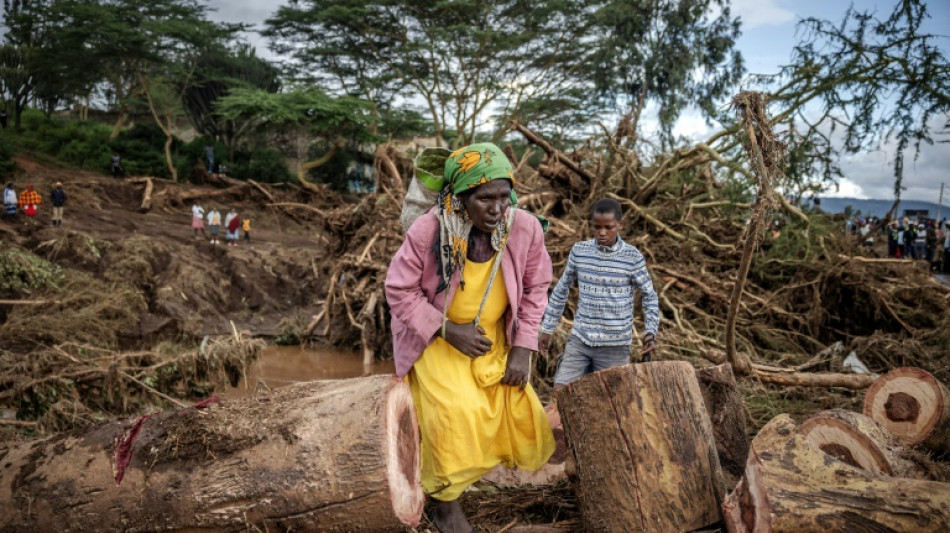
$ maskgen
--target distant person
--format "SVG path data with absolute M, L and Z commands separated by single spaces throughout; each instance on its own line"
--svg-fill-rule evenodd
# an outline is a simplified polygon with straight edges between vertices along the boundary
M 950 231 L 945 233 L 943 244 L 944 248 L 943 253 L 943 274 L 950 274 Z
M 243 218 L 242 221 L 242 229 L 244 236 L 244 240 L 250 242 L 251 238 L 250 231 L 251 233 L 251 222 L 250 218 Z
M 819 212 L 821 211 L 820 206 L 821 202 L 820 198 L 817 195 L 812 197 L 813 208 L 815 212 Z
M 938 242 L 938 235 L 933 220 L 928 220 L 927 223 L 925 233 L 925 257 L 929 265 L 932 265 L 934 256 Z
M 898 224 L 897 220 L 892 220 L 888 223 L 886 232 L 887 234 L 888 256 L 891 257 L 899 257 L 897 252 L 898 238 Z
M 221 214 L 213 207 L 211 207 L 207 215 L 208 225 L 210 236 L 210 243 L 213 245 L 219 244 L 219 237 L 221 226 Z
M 227 245 L 230 246 L 237 246 L 238 234 L 241 222 L 240 218 L 232 206 L 225 218 L 225 222 L 224 224 L 227 231 L 226 235 Z
M 211 145 L 205 145 L 204 150 L 208 166 L 208 173 L 214 173 L 214 147 Z
M 124 178 L 125 174 L 124 170 L 121 164 L 121 158 L 118 153 L 114 153 L 111 157 L 111 169 L 113 177 L 120 178 Z
M 915 234 L 914 243 L 914 259 L 920 260 L 925 259 L 926 241 L 926 235 L 925 226 L 922 224 L 918 224 Z
M 3 199 L 5 209 L 4 210 L 4 217 L 12 219 L 16 218 L 18 207 L 18 197 L 13 183 L 9 183 L 4 190 Z
M 644 257 L 637 248 L 623 241 L 619 235 L 623 222 L 621 206 L 616 200 L 602 199 L 594 204 L 590 217 L 594 239 L 575 243 L 570 252 L 564 272 L 552 292 L 540 326 L 539 353 L 545 355 L 553 332 L 558 326 L 572 286 L 576 283 L 579 290 L 574 322 L 563 353 L 559 359 L 554 381 L 555 390 L 561 388 L 589 373 L 630 363 L 634 323 L 634 296 L 639 289 L 645 320 L 645 328 L 639 360 L 650 361 L 656 348 L 656 337 L 660 319 L 658 300 Z
M 204 222 L 205 210 L 201 207 L 197 201 L 194 201 L 192 208 L 192 221 L 191 226 L 194 233 L 194 238 L 197 238 L 199 230 L 204 238 L 208 238 L 205 231 Z
M 50 194 L 51 203 L 53 207 L 52 226 L 62 226 L 63 207 L 67 200 L 67 195 L 63 189 L 63 185 L 61 182 L 57 182 Z
M 34 189 L 32 184 L 28 184 L 24 192 L 20 194 L 18 204 L 19 206 L 27 217 L 36 217 L 38 213 L 38 208 L 42 201 L 42 197 Z

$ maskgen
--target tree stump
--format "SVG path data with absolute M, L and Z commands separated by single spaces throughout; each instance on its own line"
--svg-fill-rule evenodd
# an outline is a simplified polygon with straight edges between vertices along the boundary
M 577 469 L 574 484 L 585 529 L 589 531 L 644 532 L 679 532 L 697 529 L 720 520 L 720 507 L 725 491 L 712 430 L 693 367 L 688 362 L 664 361 L 617 367 L 585 376 L 557 392 L 556 398 L 570 455 Z
M 110 423 L 88 430 L 0 448 L 0 530 L 41 532 L 206 530 L 225 531 L 400 531 L 419 524 L 424 500 L 419 477 L 419 434 L 409 387 L 388 375 L 364 378 L 297 384 L 254 398 L 211 404 L 208 408 L 167 411 L 134 421 Z M 121 465 L 122 449 L 133 452 L 123 478 L 114 476 L 113 467 Z
M 724 472 L 735 478 L 731 481 L 736 481 L 742 476 L 749 449 L 749 438 L 747 434 L 746 410 L 730 364 L 721 364 L 696 371 L 706 409 L 711 421 L 720 463 Z M 733 486 L 734 482 L 726 485 Z
M 782 414 L 770 421 L 753 440 L 743 480 L 723 505 L 726 528 L 731 533 L 883 532 L 932 533 L 950 531 L 950 483 L 878 476 L 835 459 L 808 443 L 789 416 Z
M 834 409 L 819 413 L 802 424 L 800 430 L 807 441 L 829 455 L 848 464 L 868 471 L 874 474 L 896 477 L 918 477 L 919 473 L 914 463 L 902 457 L 903 449 L 895 437 L 870 418 L 860 414 L 840 409 Z
M 935 452 L 942 453 L 950 452 L 950 391 L 930 374 L 922 369 L 910 367 L 901 367 L 893 370 L 876 380 L 867 391 L 864 402 L 864 414 L 879 423 L 904 443 L 912 446 L 921 445 Z

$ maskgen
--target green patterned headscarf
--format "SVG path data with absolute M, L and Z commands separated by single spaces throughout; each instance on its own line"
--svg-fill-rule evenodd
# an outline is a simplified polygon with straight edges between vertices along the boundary
M 461 276 L 467 254 L 468 239 L 472 228 L 472 223 L 459 197 L 460 194 L 497 179 L 505 179 L 514 184 L 513 168 L 506 155 L 493 143 L 477 143 L 452 152 L 442 149 L 426 149 L 416 160 L 416 175 L 429 190 L 440 190 L 438 216 L 440 224 L 440 236 L 438 249 L 440 281 L 436 291 L 442 291 L 447 287 L 455 271 L 459 270 Z M 514 217 L 514 209 L 509 209 L 505 222 L 497 227 L 491 235 L 492 246 L 497 252 L 503 248 Z M 516 206 L 517 198 L 512 187 L 511 196 L 511 205 Z M 436 173 L 439 163 L 443 163 L 441 177 Z M 464 278 L 460 286 L 464 290 Z

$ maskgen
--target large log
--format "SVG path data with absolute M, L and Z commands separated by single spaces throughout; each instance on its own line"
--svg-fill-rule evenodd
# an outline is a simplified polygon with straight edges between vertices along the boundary
M 866 470 L 874 474 L 896 477 L 918 477 L 919 473 L 914 463 L 902 456 L 904 450 L 897 439 L 872 419 L 863 415 L 842 409 L 832 409 L 820 413 L 801 424 L 801 432 L 808 442 L 835 458 L 853 466 Z
M 574 484 L 584 525 L 587 531 L 646 532 L 657 533 L 695 530 L 720 520 L 720 507 L 725 491 L 712 430 L 693 367 L 688 362 L 664 361 L 618 367 L 585 376 L 555 393 L 569 451 L 576 469 Z
M 893 370 L 877 379 L 867 391 L 864 402 L 864 414 L 878 422 L 904 443 L 912 446 L 921 445 L 940 454 L 950 451 L 950 393 L 946 387 L 930 374 L 922 369 L 911 367 L 901 367 Z
M 746 410 L 730 364 L 721 364 L 696 371 L 706 409 L 711 421 L 721 467 L 725 472 L 734 477 L 736 482 L 741 477 L 748 454 L 749 444 L 746 421 Z
M 788 415 L 779 415 L 765 426 L 753 440 L 744 478 L 722 507 L 727 530 L 732 533 L 744 533 L 904 532 L 910 533 L 943 532 L 950 530 L 950 483 L 879 476 L 835 459 L 808 442 Z
M 345 380 L 307 383 L 281 388 L 266 397 L 216 403 L 201 411 L 193 408 L 159 413 L 148 419 L 106 424 L 84 432 L 57 435 L 44 440 L 19 443 L 0 449 L 0 530 L 41 532 L 206 530 L 223 531 L 400 531 L 419 524 L 424 498 L 419 478 L 418 429 L 408 385 L 387 375 Z M 114 475 L 113 466 L 121 468 L 123 448 L 133 452 L 123 477 Z

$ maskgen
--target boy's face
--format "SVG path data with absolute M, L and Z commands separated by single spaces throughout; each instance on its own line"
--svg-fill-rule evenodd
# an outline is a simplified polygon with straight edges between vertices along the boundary
M 618 234 L 622 226 L 622 220 L 617 220 L 615 214 L 611 213 L 594 213 L 591 218 L 591 225 L 595 239 L 598 245 L 608 247 L 616 244 Z

